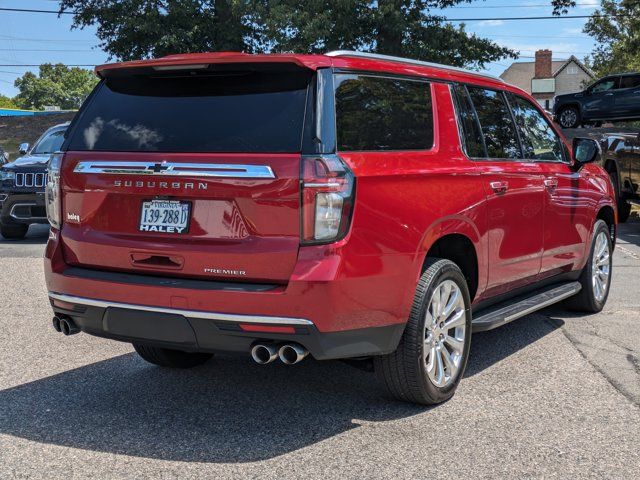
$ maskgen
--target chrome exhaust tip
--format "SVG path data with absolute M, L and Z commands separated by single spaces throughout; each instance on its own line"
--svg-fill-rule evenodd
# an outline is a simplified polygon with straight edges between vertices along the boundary
M 278 352 L 277 348 L 273 345 L 269 344 L 263 344 L 259 343 L 254 345 L 251 349 L 251 356 L 254 361 L 259 364 L 267 364 L 272 362 L 278 358 Z
M 52 325 L 56 332 L 61 332 L 60 318 L 59 318 L 56 316 L 54 316 L 52 320 Z
M 60 326 L 60 330 L 63 334 L 67 336 L 79 333 L 80 330 L 73 321 L 73 320 L 65 318 L 61 318 L 59 321 Z
M 280 359 L 284 364 L 291 365 L 298 363 L 304 359 L 308 354 L 308 350 L 300 345 L 296 344 L 286 344 L 282 345 L 278 351 L 278 355 Z

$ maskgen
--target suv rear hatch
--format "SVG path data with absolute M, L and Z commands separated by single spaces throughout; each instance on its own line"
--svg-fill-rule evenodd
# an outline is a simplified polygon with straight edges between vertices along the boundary
M 237 64 L 121 69 L 103 79 L 77 117 L 62 150 L 66 151 L 62 168 L 63 220 L 61 235 L 65 260 L 69 265 L 133 273 L 221 280 L 286 283 L 294 267 L 300 242 L 300 163 L 308 93 L 313 71 L 291 64 Z

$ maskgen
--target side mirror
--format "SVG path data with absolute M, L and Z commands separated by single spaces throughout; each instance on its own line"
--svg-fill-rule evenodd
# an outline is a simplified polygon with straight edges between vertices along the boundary
M 585 164 L 599 161 L 601 157 L 601 146 L 597 141 L 590 138 L 574 138 L 573 143 L 573 157 L 575 165 L 578 169 Z
M 21 143 L 19 146 L 19 153 L 22 155 L 26 154 L 29 150 L 30 145 L 28 144 L 30 143 Z

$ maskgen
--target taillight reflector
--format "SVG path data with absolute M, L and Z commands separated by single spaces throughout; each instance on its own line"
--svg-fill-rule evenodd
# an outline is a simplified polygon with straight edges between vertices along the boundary
M 291 326 L 278 326 L 270 325 L 248 324 L 239 324 L 240 329 L 246 332 L 272 333 L 295 334 L 295 328 Z

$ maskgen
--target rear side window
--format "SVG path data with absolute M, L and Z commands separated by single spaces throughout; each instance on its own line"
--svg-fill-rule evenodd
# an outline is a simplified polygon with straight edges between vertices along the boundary
M 132 75 L 105 79 L 79 117 L 67 146 L 67 150 L 88 151 L 125 151 L 130 152 L 147 151 L 170 152 L 300 152 L 301 146 L 307 89 L 312 73 L 305 70 L 283 71 L 239 70 L 236 65 L 235 70 L 203 72 L 192 76 L 188 73 Z
M 473 87 L 468 87 L 468 91 L 477 114 L 484 138 L 488 158 L 497 159 L 517 159 L 522 158 L 518 138 L 509 107 L 506 102 L 504 96 L 501 92 Z
M 465 151 L 470 158 L 480 158 L 486 156 L 483 142 L 482 133 L 470 99 L 464 85 L 454 85 L 453 90 L 456 101 L 457 113 L 459 122 L 462 132 Z
M 336 123 L 338 150 L 343 151 L 427 150 L 432 148 L 434 139 L 432 105 L 430 85 L 428 82 L 360 75 L 338 74 L 335 78 Z
M 640 86 L 640 75 L 629 75 L 631 76 L 627 76 L 621 77 L 620 83 L 620 87 L 621 89 L 630 88 L 635 88 Z
M 563 161 L 563 152 L 562 144 L 558 136 L 543 115 L 527 100 L 512 94 L 508 94 L 508 99 L 511 105 L 519 131 L 525 158 L 530 159 L 546 161 Z

